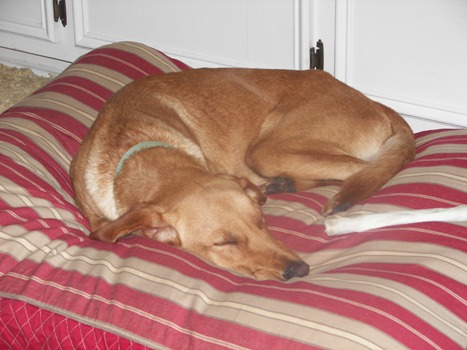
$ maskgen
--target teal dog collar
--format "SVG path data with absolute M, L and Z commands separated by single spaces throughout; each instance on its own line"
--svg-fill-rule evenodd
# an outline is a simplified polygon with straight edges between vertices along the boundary
M 118 164 L 115 171 L 114 176 L 115 177 L 119 174 L 123 166 L 125 161 L 131 157 L 134 154 L 143 150 L 151 148 L 163 147 L 164 148 L 172 149 L 175 148 L 171 145 L 163 142 L 153 141 L 144 141 L 146 142 L 141 142 L 132 147 L 123 155 Z

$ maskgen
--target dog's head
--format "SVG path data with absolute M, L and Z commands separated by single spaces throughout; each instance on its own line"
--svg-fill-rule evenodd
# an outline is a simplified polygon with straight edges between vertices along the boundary
M 267 200 L 257 187 L 245 179 L 225 175 L 211 176 L 201 183 L 194 184 L 188 193 L 176 194 L 177 198 L 168 207 L 162 208 L 154 203 L 141 203 L 132 208 L 118 219 L 93 232 L 91 238 L 115 243 L 120 237 L 128 235 L 140 235 L 176 246 L 195 254 L 217 265 L 260 280 L 268 279 L 287 280 L 293 277 L 301 277 L 308 274 L 309 266 L 268 232 L 260 206 Z

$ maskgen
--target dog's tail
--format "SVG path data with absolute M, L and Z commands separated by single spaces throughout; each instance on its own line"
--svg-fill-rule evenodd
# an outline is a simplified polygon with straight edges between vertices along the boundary
M 340 191 L 326 203 L 323 209 L 323 215 L 329 215 L 346 210 L 356 203 L 360 201 L 368 198 L 379 189 L 402 169 L 404 165 L 412 161 L 415 155 L 415 145 L 413 133 L 409 126 L 396 112 L 389 108 L 382 106 L 391 122 L 393 134 L 385 143 L 379 153 L 367 164 L 369 165 L 343 181 Z

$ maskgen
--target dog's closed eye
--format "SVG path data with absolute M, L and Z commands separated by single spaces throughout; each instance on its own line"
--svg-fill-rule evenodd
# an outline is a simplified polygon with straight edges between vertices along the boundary
M 231 235 L 226 235 L 228 236 L 223 237 L 215 242 L 213 245 L 215 247 L 231 246 L 235 246 L 239 244 L 239 240 L 235 237 Z

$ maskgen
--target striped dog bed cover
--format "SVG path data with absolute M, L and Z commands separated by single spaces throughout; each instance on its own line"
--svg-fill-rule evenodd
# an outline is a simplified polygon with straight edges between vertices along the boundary
M 270 231 L 311 265 L 310 276 L 285 282 L 252 280 L 218 268 L 184 251 L 141 237 L 124 238 L 116 245 L 89 240 L 89 222 L 74 204 L 72 187 L 68 173 L 70 162 L 103 103 L 116 91 L 131 81 L 144 76 L 189 69 L 186 65 L 142 44 L 123 42 L 98 48 L 83 56 L 48 84 L 0 116 L 0 349 L 224 349 L 466 349 L 467 343 L 467 223 L 425 223 L 392 227 L 328 238 L 324 230 L 320 208 L 338 189 L 332 186 L 318 188 L 311 191 L 270 196 L 264 208 Z M 467 130 L 426 131 L 416 135 L 417 158 L 370 199 L 352 208 L 346 215 L 412 208 L 450 207 L 467 203 Z

